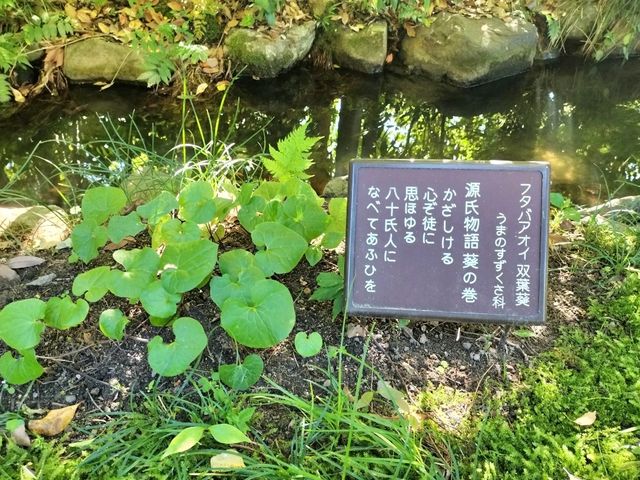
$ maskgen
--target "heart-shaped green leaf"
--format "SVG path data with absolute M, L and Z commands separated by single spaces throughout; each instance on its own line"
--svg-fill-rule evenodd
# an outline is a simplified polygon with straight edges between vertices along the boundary
M 163 286 L 167 291 L 179 293 L 190 291 L 202 283 L 213 270 L 217 257 L 218 245 L 205 239 L 167 245 L 161 257 L 163 271 L 161 278 Z
M 160 281 L 156 280 L 146 286 L 140 296 L 140 300 L 143 307 L 148 314 L 152 316 L 164 319 L 173 316 L 177 311 L 177 307 L 181 299 L 181 295 L 171 292 L 167 292 Z
M 227 274 L 237 279 L 241 272 L 251 267 L 258 267 L 254 256 L 246 250 L 242 249 L 234 249 L 221 254 L 218 260 L 219 267 L 222 274 Z
M 147 273 L 149 275 L 155 277 L 160 267 L 160 258 L 154 249 L 147 247 L 142 248 L 144 249 L 118 250 L 113 253 L 113 257 L 115 261 L 124 266 L 127 271 L 132 272 L 134 271 Z
M 332 198 L 329 202 L 329 223 L 326 228 L 322 242 L 322 246 L 328 249 L 336 249 L 345 238 L 347 214 L 347 202 L 346 198 Z
M 305 253 L 305 257 L 310 266 L 314 266 L 322 259 L 323 253 L 322 249 L 318 246 L 313 245 L 309 246 Z
M 202 235 L 200 229 L 196 223 L 188 221 L 183 222 L 176 218 L 172 218 L 159 223 L 155 229 L 152 238 L 152 246 L 154 249 L 164 245 L 186 242 L 200 239 Z
M 197 224 L 204 224 L 213 220 L 216 214 L 216 205 L 214 199 L 215 194 L 213 188 L 209 182 L 203 181 L 196 181 L 190 183 L 180 192 L 178 200 L 179 204 L 179 216 L 184 220 L 191 221 Z
M 141 232 L 146 227 L 141 223 L 139 215 L 135 212 L 132 212 L 125 216 L 117 215 L 110 218 L 107 228 L 108 235 L 110 240 L 115 243 L 120 243 L 126 236 L 134 236 Z
M 285 191 L 286 185 L 280 182 L 272 181 L 262 181 L 255 189 L 253 193 L 253 197 L 260 197 L 268 202 L 274 200 L 283 201 L 287 195 L 293 195 L 297 193 L 297 191 L 293 192 L 289 192 Z
M 111 269 L 107 266 L 101 266 L 92 269 L 77 276 L 74 280 L 72 288 L 72 293 L 76 296 L 81 296 L 84 294 L 86 300 L 90 302 L 96 302 L 102 298 L 109 290 L 111 286 Z
M 304 332 L 298 332 L 295 337 L 294 344 L 297 352 L 303 357 L 311 357 L 317 355 L 321 350 L 323 343 L 321 335 L 317 332 L 312 332 L 309 336 Z
M 209 430 L 215 440 L 220 443 L 225 444 L 231 444 L 242 443 L 251 441 L 244 433 L 234 426 L 229 424 L 217 424 L 209 427 Z
M 282 210 L 282 223 L 303 236 L 308 242 L 323 234 L 329 222 L 329 218 L 323 207 L 319 205 L 313 200 L 303 195 L 296 195 L 288 198 L 284 203 Z
M 173 210 L 178 208 L 178 201 L 172 193 L 164 191 L 153 199 L 145 204 L 137 208 L 137 212 L 143 219 L 144 217 L 151 226 L 156 225 L 162 218 Z
M 143 292 L 149 285 L 152 281 L 152 277 L 146 273 L 138 271 L 128 272 L 123 272 L 119 270 L 111 270 L 109 290 L 116 296 L 122 298 L 127 298 L 133 300 L 140 298 Z
M 247 266 L 245 269 L 233 274 L 226 274 L 221 277 L 216 276 L 212 277 L 210 285 L 210 295 L 214 302 L 221 308 L 225 301 L 230 298 L 234 298 L 244 297 L 248 302 L 250 299 L 251 291 L 255 283 L 265 279 L 263 271 L 259 268 L 255 266 Z
M 247 203 L 243 204 L 238 213 L 238 220 L 243 227 L 249 232 L 253 231 L 256 226 L 264 221 L 261 213 L 264 209 L 267 203 L 267 201 L 262 197 L 258 196 L 254 196 Z
M 85 319 L 89 311 L 89 305 L 85 300 L 79 299 L 75 304 L 68 295 L 62 298 L 53 297 L 48 300 L 45 312 L 44 323 L 49 326 L 61 330 L 65 330 L 76 326 L 82 323 Z
M 220 365 L 219 370 L 220 380 L 228 386 L 236 390 L 244 390 L 249 388 L 257 382 L 262 374 L 264 367 L 261 357 L 255 354 L 251 354 L 246 357 L 241 365 L 236 364 Z
M 119 341 L 122 340 L 126 326 L 129 321 L 127 317 L 118 309 L 107 309 L 101 313 L 99 320 L 99 327 L 102 333 L 108 338 Z
M 125 207 L 127 200 L 125 193 L 122 189 L 115 187 L 96 187 L 87 190 L 82 200 L 81 207 L 84 221 L 93 221 L 99 226 L 108 220 L 110 216 L 117 214 Z
M 312 300 L 322 301 L 335 299 L 340 294 L 341 294 L 344 288 L 344 279 L 338 274 L 334 272 L 321 272 L 317 277 L 316 281 L 319 287 L 314 292 L 310 298 Z
M 45 328 L 45 324 L 41 321 L 44 317 L 46 308 L 46 303 L 38 299 L 27 299 L 13 302 L 5 306 L 0 312 L 0 339 L 12 348 L 19 351 L 27 350 L 36 346 L 40 341 L 40 336 Z
M 0 376 L 6 380 L 10 384 L 22 385 L 36 379 L 44 372 L 43 368 L 36 359 L 35 350 L 29 349 L 21 352 L 22 357 L 17 359 L 14 358 L 11 352 L 5 352 L 0 358 Z
M 175 376 L 183 373 L 205 348 L 208 340 L 203 328 L 199 322 L 189 317 L 181 317 L 174 322 L 172 329 L 175 337 L 175 341 L 168 344 L 164 343 L 160 336 L 154 337 L 148 344 L 148 360 L 151 367 L 158 374 L 164 376 Z
M 169 456 L 189 450 L 199 442 L 203 435 L 206 427 L 197 426 L 185 428 L 174 437 L 167 448 L 162 454 L 161 459 L 163 459 Z
M 297 233 L 286 227 L 278 223 L 272 222 L 265 222 L 256 226 L 251 235 L 255 245 L 259 247 L 266 247 L 266 249 L 257 252 L 255 256 L 258 264 L 267 277 L 277 273 L 284 274 L 293 270 L 307 250 L 308 244 L 306 240 Z
M 221 325 L 230 336 L 243 345 L 254 348 L 267 348 L 275 345 L 287 337 L 295 325 L 295 312 L 290 292 L 285 286 L 275 280 L 261 280 L 254 284 L 248 299 L 243 297 L 227 299 L 221 307 Z
M 120 250 L 114 252 L 113 257 L 117 262 L 121 264 L 126 268 L 127 272 L 122 272 L 118 270 L 113 270 L 111 275 L 110 290 L 116 296 L 123 298 L 138 299 L 147 288 L 151 282 L 155 280 L 160 264 L 160 259 L 157 253 L 149 247 L 142 248 L 144 249 Z
M 104 226 L 98 225 L 94 220 L 85 220 L 74 228 L 71 235 L 72 247 L 78 258 L 87 263 L 98 256 L 98 250 L 105 245 L 108 240 L 108 235 L 107 230 Z

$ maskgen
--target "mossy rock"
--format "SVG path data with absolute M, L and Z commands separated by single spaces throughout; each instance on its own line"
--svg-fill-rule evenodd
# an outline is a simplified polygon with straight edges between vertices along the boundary
M 260 78 L 272 78 L 290 69 L 307 55 L 313 43 L 315 36 L 315 21 L 310 21 L 300 25 L 293 26 L 281 34 L 274 37 L 261 32 L 245 28 L 235 28 L 228 35 L 225 41 L 227 55 L 236 71 L 241 71 L 245 74 Z
M 408 70 L 423 73 L 436 80 L 443 80 L 460 87 L 469 87 L 493 81 L 518 74 L 529 69 L 532 65 L 537 50 L 538 34 L 535 25 L 520 19 L 513 19 L 507 22 L 497 18 L 470 18 L 457 14 L 442 13 L 437 15 L 432 24 L 416 28 L 416 35 L 412 37 L 406 36 L 401 43 L 401 57 Z
M 347 27 L 341 25 L 336 27 L 335 31 L 331 33 L 330 38 L 331 48 L 334 62 L 343 67 L 369 74 L 382 72 L 387 54 L 387 23 L 383 21 L 377 21 L 356 32 Z
M 99 38 L 88 38 L 81 41 L 72 43 L 65 47 L 64 57 L 63 72 L 68 79 L 81 83 L 101 81 L 108 82 L 114 80 L 147 83 L 138 79 L 145 70 L 143 57 L 139 52 L 127 46 Z

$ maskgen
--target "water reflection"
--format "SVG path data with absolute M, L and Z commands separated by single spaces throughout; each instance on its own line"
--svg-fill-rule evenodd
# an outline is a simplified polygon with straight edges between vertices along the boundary
M 373 77 L 337 72 L 318 74 L 301 69 L 282 79 L 259 82 L 243 79 L 232 89 L 222 110 L 218 136 L 236 147 L 235 155 L 257 154 L 305 120 L 311 120 L 310 134 L 323 137 L 314 150 L 313 183 L 319 190 L 332 176 L 346 174 L 350 158 L 431 158 L 531 160 L 543 160 L 551 163 L 553 189 L 563 191 L 580 203 L 595 203 L 617 190 L 618 194 L 636 193 L 628 183 L 640 180 L 640 167 L 635 153 L 639 151 L 640 101 L 640 61 L 594 65 L 567 62 L 554 66 L 542 67 L 524 76 L 465 91 L 421 79 L 389 75 Z M 37 148 L 19 190 L 28 195 L 51 202 L 57 201 L 59 186 L 70 181 L 81 184 L 126 173 L 136 153 L 118 149 L 119 142 L 127 142 L 150 149 L 166 157 L 179 156 L 181 152 L 169 150 L 178 141 L 183 108 L 179 100 L 157 97 L 130 86 L 99 92 L 95 88 L 75 87 L 63 98 L 41 98 L 16 112 L 0 119 L 0 185 L 4 185 L 17 175 L 30 152 L 40 141 L 51 140 Z M 211 99 L 195 101 L 196 114 L 185 117 L 188 140 L 202 145 L 211 139 L 206 112 L 210 111 L 213 125 L 222 94 Z M 109 134 L 113 142 L 97 142 Z M 76 172 L 88 170 L 90 174 L 80 178 Z

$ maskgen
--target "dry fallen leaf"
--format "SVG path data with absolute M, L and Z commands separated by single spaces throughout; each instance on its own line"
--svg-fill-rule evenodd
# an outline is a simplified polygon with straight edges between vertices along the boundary
M 136 242 L 135 238 L 130 236 L 129 236 L 127 237 L 126 237 L 118 243 L 110 242 L 106 245 L 103 248 L 104 251 L 113 251 L 121 249 L 131 244 Z
M 201 83 L 197 86 L 195 94 L 196 96 L 201 94 L 208 88 L 208 84 L 204 82 L 202 83 Z
M 590 411 L 573 421 L 575 423 L 581 426 L 592 426 L 596 419 L 596 411 Z
M 346 333 L 348 338 L 359 337 L 365 337 L 367 334 L 367 330 L 363 327 L 361 325 L 355 324 L 348 324 Z
M 566 245 L 571 243 L 569 239 L 566 237 L 562 235 L 554 233 L 550 233 L 549 236 L 549 242 L 552 246 L 557 245 Z
M 404 26 L 405 29 L 408 37 L 412 38 L 416 36 L 416 26 L 412 24 L 408 23 L 405 23 Z
M 109 27 L 106 23 L 102 22 L 98 22 L 98 27 L 101 32 L 106 34 L 110 33 L 110 29 Z
M 43 436 L 54 436 L 64 431 L 73 419 L 79 404 L 76 404 L 66 407 L 49 411 L 44 418 L 37 420 L 31 420 L 28 425 L 30 431 Z
M 210 462 L 211 468 L 226 468 L 224 469 L 233 468 L 243 468 L 246 466 L 241 456 L 237 455 L 237 452 L 230 450 L 227 452 L 223 452 L 212 457 L 211 456 Z
M 18 427 L 11 432 L 11 437 L 17 445 L 24 447 L 28 447 L 27 448 L 31 446 L 31 441 L 26 431 L 24 423 Z
M 20 480 L 34 480 L 37 478 L 35 474 L 31 471 L 29 467 L 25 465 L 23 465 L 22 467 L 21 465 L 20 476 Z
M 18 103 L 23 103 L 25 102 L 25 98 L 23 94 L 17 89 L 10 87 L 14 97 L 14 100 Z
M 7 261 L 7 266 L 13 269 L 19 269 L 26 268 L 42 264 L 45 260 L 39 257 L 31 256 L 17 256 L 12 258 Z
M 67 16 L 71 19 L 72 19 L 76 18 L 76 14 L 77 12 L 76 8 L 72 5 L 68 3 L 66 3 L 64 7 L 64 10 Z
M 582 480 L 581 478 L 571 473 L 565 468 L 563 468 L 565 472 L 568 476 L 568 480 Z

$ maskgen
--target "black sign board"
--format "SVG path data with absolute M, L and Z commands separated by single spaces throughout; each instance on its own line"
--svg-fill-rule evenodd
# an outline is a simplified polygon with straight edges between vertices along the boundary
M 549 167 L 545 164 L 530 162 L 447 162 L 392 160 L 353 160 L 350 168 L 346 278 L 347 312 L 377 316 L 435 318 L 477 322 L 527 325 L 543 323 L 545 319 L 549 196 Z

